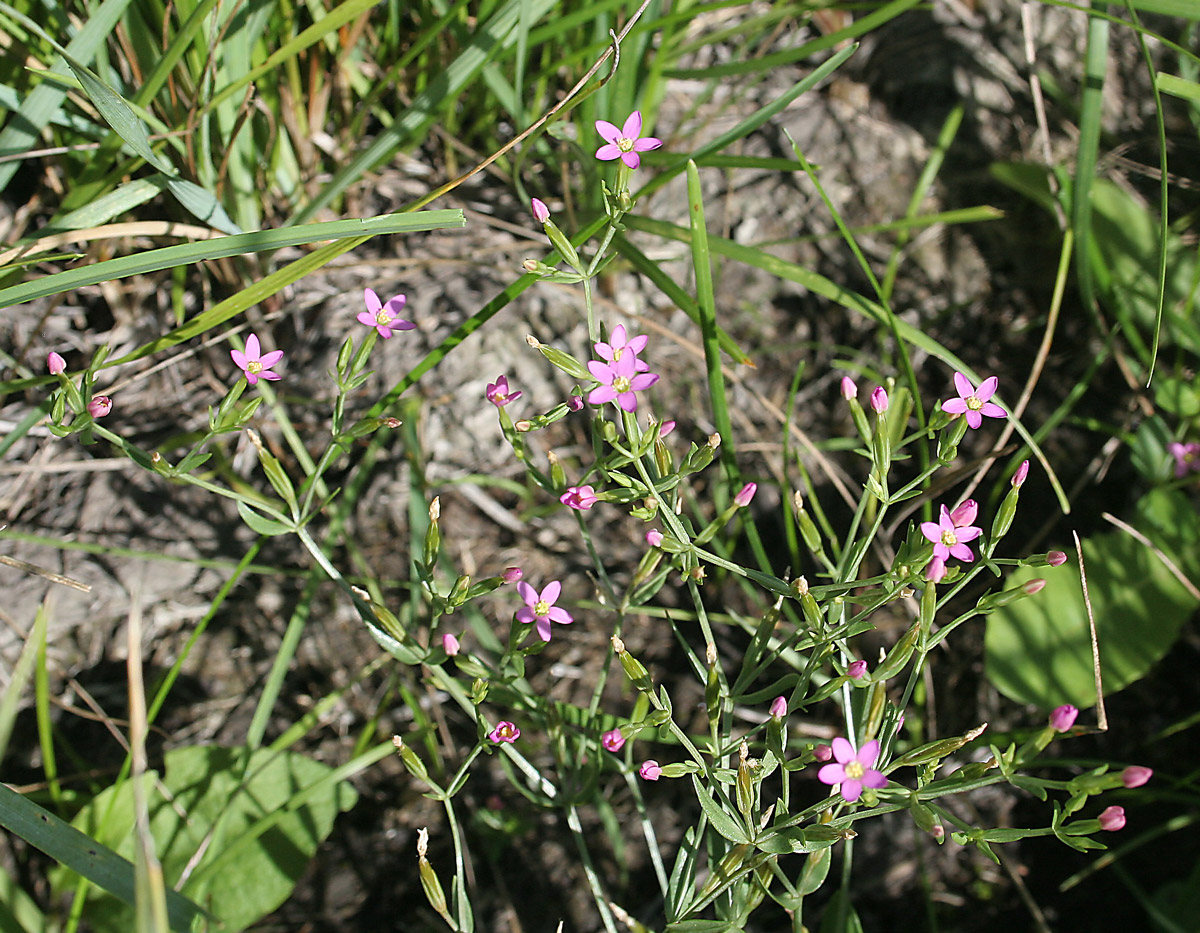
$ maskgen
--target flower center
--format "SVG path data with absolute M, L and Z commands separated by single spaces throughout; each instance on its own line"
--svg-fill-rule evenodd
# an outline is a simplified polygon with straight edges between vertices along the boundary
M 384 310 L 382 310 L 376 314 L 376 320 L 377 324 L 385 326 L 389 324 L 393 317 L 390 313 Z
M 851 761 L 843 766 L 843 768 L 846 778 L 856 780 L 861 780 L 865 773 L 864 765 L 857 761 Z
M 538 600 L 533 607 L 534 615 L 540 617 L 545 617 L 548 613 L 551 607 L 549 603 L 544 600 Z
M 983 402 L 976 396 L 973 395 L 964 400 L 969 410 L 978 411 L 983 407 Z
M 630 391 L 631 383 L 630 379 L 622 376 L 618 376 L 613 379 L 612 388 L 619 393 L 625 393 Z
M 634 151 L 635 139 L 622 137 L 617 140 L 616 144 L 619 150 L 623 152 L 629 152 Z
M 248 361 L 246 368 L 247 373 L 256 374 L 263 372 L 263 364 L 259 361 L 255 360 L 253 361 Z
M 503 738 L 510 738 L 514 737 L 513 727 L 507 724 L 501 724 L 497 730 L 498 734 Z
M 958 543 L 956 535 L 953 530 L 943 530 L 941 537 L 941 540 L 943 544 L 949 547 L 956 545 Z

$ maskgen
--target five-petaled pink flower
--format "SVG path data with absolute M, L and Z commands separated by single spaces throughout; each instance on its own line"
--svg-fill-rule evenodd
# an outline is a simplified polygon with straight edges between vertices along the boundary
M 621 353 L 619 357 L 610 364 L 594 360 L 588 362 L 589 372 L 601 385 L 590 392 L 587 398 L 588 404 L 599 405 L 613 400 L 624 411 L 633 412 L 637 407 L 636 392 L 644 390 L 654 385 L 660 379 L 657 374 L 637 371 L 638 359 L 634 353 Z
M 262 354 L 260 341 L 256 334 L 251 334 L 246 341 L 245 353 L 235 349 L 230 351 L 231 357 L 237 366 L 243 370 L 247 383 L 254 386 L 260 378 L 270 381 L 279 381 L 282 377 L 270 369 L 284 357 L 283 351 L 277 350 Z
M 488 736 L 491 741 L 496 744 L 505 743 L 514 743 L 520 736 L 520 729 L 513 723 L 509 721 L 500 721 Z
M 639 769 L 639 773 L 642 778 L 649 781 L 658 781 L 662 774 L 662 770 L 657 761 L 650 759 L 643 762 Z
M 560 498 L 561 503 L 575 510 L 590 510 L 598 500 L 591 485 L 568 487 L 566 491 Z
M 985 379 L 977 391 L 963 373 L 955 372 L 954 381 L 959 397 L 942 401 L 942 410 L 952 414 L 964 414 L 968 425 L 972 429 L 978 429 L 981 425 L 983 416 L 998 418 L 1006 417 L 1006 412 L 999 405 L 988 401 L 996 391 L 998 380 L 995 376 Z
M 619 728 L 615 728 L 602 734 L 601 743 L 604 749 L 614 753 L 619 752 L 624 745 L 626 740 Z
M 967 500 L 952 513 L 942 504 L 938 522 L 922 522 L 920 529 L 923 535 L 934 544 L 934 556 L 926 575 L 928 580 L 940 580 L 944 573 L 944 562 L 952 557 L 965 562 L 973 562 L 974 554 L 966 543 L 980 537 L 982 529 L 972 525 L 979 507 L 973 500 Z
M 485 398 L 499 408 L 518 398 L 522 395 L 522 391 L 510 392 L 506 375 L 499 375 L 495 383 L 488 383 L 485 392 Z
M 1168 450 L 1175 460 L 1174 471 L 1175 478 L 1182 478 L 1189 472 L 1200 472 L 1200 442 L 1189 442 L 1185 443 L 1173 442 L 1168 445 Z
M 389 339 L 395 331 L 407 331 L 417 327 L 414 323 L 398 317 L 406 303 L 406 295 L 400 294 L 383 303 L 374 290 L 367 288 L 363 290 L 367 310 L 357 314 L 357 321 L 369 327 L 374 327 L 383 339 Z
M 552 581 L 545 586 L 540 594 L 529 583 L 521 582 L 517 584 L 518 593 L 527 604 L 516 612 L 516 617 L 519 622 L 526 624 L 536 623 L 537 633 L 543 642 L 551 641 L 551 623 L 568 624 L 573 622 L 572 616 L 565 610 L 555 604 L 561 592 L 561 584 L 557 581 Z
M 879 741 L 871 740 L 858 750 L 845 738 L 840 736 L 832 740 L 832 753 L 837 762 L 821 767 L 817 778 L 825 784 L 840 785 L 839 793 L 846 802 L 853 803 L 859 799 L 865 787 L 877 789 L 885 786 L 888 782 L 886 777 L 873 767 L 879 754 Z
M 607 143 L 596 151 L 596 159 L 611 161 L 619 158 L 631 169 L 637 169 L 640 164 L 640 152 L 656 149 L 662 145 L 662 141 L 654 137 L 640 138 L 643 126 L 641 111 L 634 111 L 627 119 L 621 128 L 607 121 L 599 120 L 595 123 L 596 130 Z
M 607 363 L 614 363 L 620 359 L 626 350 L 635 355 L 643 351 L 648 341 L 648 336 L 640 335 L 628 339 L 624 325 L 617 325 L 613 331 L 608 342 L 599 342 L 594 345 L 596 354 Z M 639 359 L 636 364 L 637 371 L 641 372 L 649 369 L 649 364 Z

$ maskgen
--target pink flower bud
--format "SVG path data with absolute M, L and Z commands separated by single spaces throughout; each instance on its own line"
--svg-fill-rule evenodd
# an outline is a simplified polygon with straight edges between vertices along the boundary
M 676 428 L 676 422 L 673 420 L 665 420 L 660 424 L 659 431 L 659 437 L 662 438 L 667 436 Z
M 787 702 L 785 697 L 779 696 L 772 701 L 769 711 L 772 717 L 781 719 L 787 716 Z
M 814 747 L 813 752 L 814 756 L 817 761 L 826 762 L 830 760 L 833 756 L 833 752 L 831 746 L 824 744 L 820 744 Z
M 65 359 L 56 352 L 52 351 L 48 354 L 47 361 L 47 368 L 50 373 L 56 375 L 64 373 L 66 368 Z
M 841 396 L 848 401 L 857 397 L 858 392 L 856 383 L 847 375 L 842 377 L 840 385 Z
M 1035 578 L 1025 583 L 1022 588 L 1025 595 L 1033 595 L 1043 589 L 1046 584 L 1045 579 L 1039 578 Z
M 1124 769 L 1121 774 L 1123 786 L 1130 789 L 1142 786 L 1148 782 L 1153 774 L 1153 770 L 1147 767 L 1141 766 L 1131 766 Z
M 570 410 L 574 412 L 581 410 L 584 406 L 584 402 L 582 396 L 574 395 L 569 398 L 567 403 Z
M 860 659 L 851 663 L 848 667 L 846 673 L 851 679 L 859 679 L 866 675 L 867 669 L 867 661 Z
M 1011 480 L 1011 484 L 1013 488 L 1020 488 L 1026 480 L 1029 469 L 1029 460 L 1024 460 L 1014 474 Z
M 460 642 L 452 633 L 447 633 L 442 636 L 442 642 L 444 650 L 448 657 L 454 657 L 460 652 Z
M 656 761 L 651 759 L 643 762 L 639 769 L 639 774 L 644 780 L 653 781 L 658 781 L 663 771 Z
M 925 579 L 932 583 L 938 583 L 943 579 L 946 573 L 946 566 L 944 560 L 934 557 L 926 567 Z
M 622 748 L 626 741 L 620 729 L 617 728 L 606 732 L 602 734 L 601 743 L 603 748 L 610 752 L 617 753 Z
M 113 405 L 112 399 L 109 396 L 99 395 L 93 398 L 87 407 L 88 412 L 95 418 L 100 418 L 106 416 L 111 412 Z
M 1100 828 L 1105 831 L 1114 832 L 1123 829 L 1126 824 L 1126 818 L 1124 808 L 1120 806 L 1108 806 L 1099 816 Z
M 523 579 L 523 571 L 517 567 L 510 567 L 505 570 L 502 575 L 502 579 L 505 584 L 510 584 L 518 582 Z
M 887 411 L 889 404 L 889 398 L 884 388 L 880 386 L 873 391 L 870 400 L 870 404 L 873 411 L 877 414 L 882 414 Z
M 645 537 L 647 543 L 654 547 L 660 546 L 664 537 L 660 531 L 656 529 L 647 530 Z
M 534 219 L 539 223 L 545 224 L 550 219 L 550 211 L 544 202 L 537 198 L 533 198 L 531 202 L 531 208 Z
M 1074 724 L 1079 712 L 1077 708 L 1069 704 L 1056 707 L 1049 716 L 1049 724 L 1056 732 L 1067 732 Z
M 756 483 L 751 482 L 744 485 L 740 491 L 734 496 L 734 503 L 739 507 L 745 507 L 749 505 L 753 499 L 756 493 L 757 487 Z
M 1067 555 L 1061 551 L 1049 551 L 1046 558 L 1048 564 L 1055 567 L 1060 566 L 1067 561 Z
M 972 499 L 967 499 L 950 513 L 950 517 L 952 522 L 956 528 L 968 526 L 973 524 L 978 514 L 978 503 Z

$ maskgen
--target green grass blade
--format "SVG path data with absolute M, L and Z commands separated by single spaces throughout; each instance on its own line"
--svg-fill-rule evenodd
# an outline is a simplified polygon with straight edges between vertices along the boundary
M 1084 306 L 1091 309 L 1095 307 L 1095 282 L 1090 256 L 1093 248 L 1091 232 L 1091 189 L 1095 177 L 1102 120 L 1103 87 L 1108 58 L 1109 23 L 1100 17 L 1089 17 L 1084 66 L 1084 83 L 1080 110 L 1079 135 L 1074 181 L 1071 197 L 1071 223 L 1076 239 L 1075 265 Z M 1097 1 L 1094 6 L 1102 6 Z
M 1200 105 L 1200 84 L 1179 77 L 1171 74 L 1157 73 L 1155 77 L 1155 87 L 1158 92 L 1170 94 L 1177 97 L 1194 101 Z
M 12 669 L 9 683 L 0 701 L 0 763 L 3 760 L 18 712 L 22 694 L 31 674 L 39 653 L 39 646 L 44 640 L 48 616 L 47 607 L 44 603 L 38 610 L 17 662 Z

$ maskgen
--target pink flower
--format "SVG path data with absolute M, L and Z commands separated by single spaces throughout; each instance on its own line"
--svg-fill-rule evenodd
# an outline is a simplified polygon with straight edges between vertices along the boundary
M 887 411 L 890 403 L 887 393 L 881 385 L 873 391 L 870 397 L 870 404 L 873 411 L 877 414 L 882 414 Z
M 560 498 L 561 503 L 575 510 L 590 510 L 598 500 L 591 485 L 568 487 L 566 491 Z
M 454 657 L 460 652 L 460 643 L 456 636 L 450 633 L 447 633 L 442 636 L 442 642 L 444 650 L 448 657 Z
M 359 313 L 357 319 L 360 323 L 376 329 L 380 337 L 387 339 L 391 337 L 394 331 L 404 331 L 414 329 L 416 324 L 398 317 L 406 302 L 406 296 L 402 294 L 391 298 L 384 304 L 372 289 L 367 288 L 363 291 L 367 310 Z
M 502 577 L 505 584 L 509 584 L 519 582 L 523 577 L 523 571 L 517 567 L 510 567 L 503 572 Z
M 956 528 L 968 526 L 973 524 L 978 514 L 978 503 L 972 499 L 967 499 L 953 510 L 950 513 L 951 520 Z
M 252 334 L 247 338 L 245 352 L 231 349 L 230 354 L 235 364 L 244 372 L 247 383 L 253 387 L 260 378 L 270 381 L 279 381 L 282 377 L 270 369 L 283 358 L 284 352 L 277 350 L 262 354 L 260 341 L 256 334 Z
M 640 335 L 628 340 L 624 325 L 617 325 L 612 332 L 609 342 L 599 342 L 594 345 L 597 356 L 611 364 L 620 360 L 624 352 L 628 351 L 635 356 L 644 350 L 649 338 L 644 335 Z M 648 370 L 649 365 L 639 359 L 636 363 L 636 369 L 640 372 Z
M 857 386 L 853 379 L 847 375 L 842 377 L 840 385 L 840 391 L 843 398 L 848 401 L 856 398 L 858 391 Z
M 658 529 L 652 529 L 647 531 L 645 537 L 647 543 L 654 547 L 660 546 L 664 538 L 663 534 Z
M 943 411 L 953 414 L 965 414 L 969 428 L 978 429 L 981 425 L 983 416 L 998 418 L 1006 417 L 1006 412 L 999 406 L 988 401 L 997 389 L 998 379 L 994 376 L 987 378 L 976 391 L 965 375 L 956 371 L 954 381 L 959 397 L 943 401 L 942 406 Z
M 852 679 L 860 679 L 866 675 L 867 671 L 867 661 L 860 659 L 853 662 L 847 667 L 846 674 Z
M 1153 770 L 1147 767 L 1141 766 L 1131 766 L 1124 769 L 1121 774 L 1123 787 L 1130 789 L 1142 786 L 1148 782 L 1153 774 Z
M 832 785 L 840 785 L 840 793 L 845 802 L 854 803 L 860 798 L 864 787 L 879 789 L 887 785 L 887 778 L 873 767 L 879 753 L 879 741 L 872 740 L 858 750 L 845 738 L 839 736 L 832 741 L 832 750 L 836 763 L 824 765 L 817 774 L 821 782 Z
M 87 410 L 93 418 L 100 418 L 110 414 L 113 404 L 111 397 L 99 395 L 93 398 L 87 406 Z
M 58 352 L 51 351 L 47 357 L 47 368 L 50 373 L 56 375 L 64 373 L 66 368 L 65 360 Z
M 1014 474 L 1011 480 L 1011 484 L 1013 488 L 1020 488 L 1024 483 L 1027 477 L 1029 469 L 1029 460 L 1024 460 Z
M 534 219 L 539 223 L 545 224 L 550 219 L 550 212 L 546 204 L 538 198 L 533 198 L 531 202 L 531 209 Z
M 651 759 L 643 762 L 639 769 L 639 774 L 644 780 L 653 781 L 657 781 L 661 776 L 662 770 L 657 761 Z
M 1048 564 L 1055 567 L 1060 566 L 1067 561 L 1067 555 L 1061 551 L 1051 551 L 1047 553 L 1046 558 Z
M 1061 733 L 1070 730 L 1074 724 L 1079 712 L 1077 708 L 1069 704 L 1056 707 L 1049 716 L 1049 725 L 1056 731 Z
M 1189 472 L 1200 472 L 1200 442 L 1192 442 L 1184 443 L 1174 442 L 1168 445 L 1168 450 L 1175 459 L 1174 474 L 1176 478 L 1181 478 Z
M 584 402 L 582 396 L 578 395 L 572 395 L 568 400 L 567 404 L 569 409 L 574 412 L 580 411 L 584 406 Z
M 499 408 L 504 406 L 520 397 L 523 393 L 519 391 L 510 393 L 508 381 L 505 375 L 499 375 L 495 383 L 488 383 L 485 392 L 485 398 Z
M 1126 818 L 1124 808 L 1120 806 L 1110 806 L 1101 812 L 1098 818 L 1100 824 L 1100 828 L 1105 831 L 1114 832 L 1123 829 L 1126 824 Z
M 813 749 L 814 758 L 818 761 L 825 762 L 830 761 L 833 756 L 833 750 L 828 744 L 818 744 Z
M 505 743 L 514 743 L 520 736 L 520 729 L 513 723 L 509 721 L 500 721 L 488 736 L 491 741 L 496 744 Z
M 604 363 L 594 360 L 588 362 L 589 372 L 601 385 L 590 392 L 587 398 L 589 404 L 600 405 L 613 400 L 623 410 L 631 412 L 636 411 L 637 403 L 635 393 L 653 386 L 660 378 L 656 373 L 637 372 L 638 359 L 634 353 L 622 353 L 619 358 L 610 363 Z
M 569 624 L 573 622 L 572 616 L 565 610 L 555 604 L 561 592 L 561 584 L 557 581 L 552 581 L 546 585 L 540 594 L 531 586 L 523 581 L 517 584 L 518 593 L 527 604 L 516 612 L 516 617 L 519 622 L 526 624 L 536 623 L 538 636 L 546 643 L 551 639 L 551 622 L 562 624 Z
M 595 124 L 596 130 L 607 143 L 596 151 L 596 158 L 606 162 L 620 158 L 630 169 L 637 169 L 640 164 L 640 157 L 638 153 L 655 149 L 662 145 L 662 140 L 652 137 L 640 138 L 643 126 L 641 111 L 634 111 L 620 128 L 606 121 L 598 120 Z
M 602 734 L 601 743 L 604 749 L 613 753 L 619 752 L 624 745 L 626 740 L 619 728 L 615 728 Z
M 756 493 L 757 487 L 756 483 L 751 482 L 744 485 L 740 491 L 734 497 L 734 504 L 740 508 L 747 507 L 753 499 Z
M 672 420 L 663 420 L 659 426 L 659 437 L 663 438 L 669 435 L 676 428 L 676 421 Z
M 973 519 L 978 509 L 973 500 L 969 500 L 952 513 L 942 504 L 938 522 L 923 522 L 920 527 L 922 534 L 930 541 L 934 543 L 934 559 L 944 562 L 951 557 L 966 562 L 974 561 L 974 555 L 966 543 L 979 537 L 983 530 L 969 524 L 969 519 Z M 962 524 L 955 521 L 955 515 Z
M 936 583 L 940 582 L 944 577 L 946 573 L 946 566 L 944 560 L 934 557 L 926 567 L 925 578 L 928 582 Z
M 769 710 L 771 716 L 778 719 L 786 717 L 788 710 L 788 705 L 785 697 L 779 696 L 772 701 Z
M 1034 595 L 1042 590 L 1046 584 L 1045 578 L 1035 578 L 1025 582 L 1022 586 L 1022 590 L 1024 594 L 1030 596 Z

